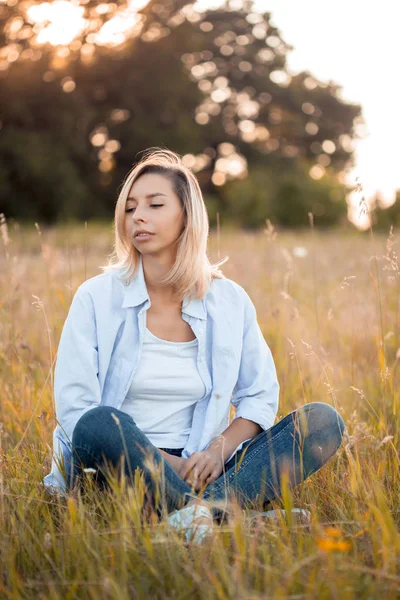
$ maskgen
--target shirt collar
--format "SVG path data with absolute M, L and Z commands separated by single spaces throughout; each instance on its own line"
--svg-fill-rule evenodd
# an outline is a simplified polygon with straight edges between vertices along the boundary
M 125 284 L 126 286 L 122 308 L 133 307 L 137 306 L 150 299 L 147 289 L 144 275 L 142 258 L 140 255 L 139 262 L 139 266 L 137 274 L 130 282 Z M 191 316 L 205 320 L 207 316 L 203 299 L 193 299 L 190 302 L 188 295 L 183 299 L 182 312 Z

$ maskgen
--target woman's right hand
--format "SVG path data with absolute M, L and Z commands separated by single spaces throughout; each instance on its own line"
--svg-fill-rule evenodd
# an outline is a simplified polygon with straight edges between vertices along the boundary
M 204 483 L 197 479 L 198 478 L 193 479 L 192 470 L 187 474 L 187 463 L 189 459 L 172 455 L 160 449 L 158 449 L 161 454 L 170 465 L 177 474 L 195 491 L 199 491 L 203 487 Z
M 179 476 L 183 479 L 182 474 L 182 472 L 184 469 L 188 460 L 188 459 L 181 457 L 174 457 L 178 459 L 177 464 L 177 472 Z
M 164 451 L 165 450 L 158 449 L 159 452 L 170 465 L 179 476 L 181 476 L 180 473 L 186 463 L 187 459 L 170 454 Z

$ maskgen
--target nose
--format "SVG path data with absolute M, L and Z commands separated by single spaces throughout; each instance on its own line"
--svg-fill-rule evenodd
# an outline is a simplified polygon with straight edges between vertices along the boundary
M 144 219 L 140 216 L 139 218 L 137 208 L 135 212 L 132 216 L 132 219 L 134 223 L 139 222 L 137 221 L 142 221 L 143 223 Z

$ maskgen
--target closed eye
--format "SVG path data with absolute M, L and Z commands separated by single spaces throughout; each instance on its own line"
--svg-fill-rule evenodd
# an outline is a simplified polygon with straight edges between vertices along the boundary
M 156 208 L 163 206 L 163 204 L 153 204 L 149 206 Z M 136 207 L 132 207 L 130 208 L 125 210 L 125 212 L 130 212 L 134 210 L 135 208 Z

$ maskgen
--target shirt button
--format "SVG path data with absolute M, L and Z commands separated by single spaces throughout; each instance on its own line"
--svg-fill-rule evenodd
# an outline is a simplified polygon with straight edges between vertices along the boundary
M 201 334 L 203 333 L 203 329 L 201 327 L 199 330 L 200 335 Z

